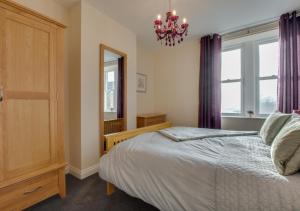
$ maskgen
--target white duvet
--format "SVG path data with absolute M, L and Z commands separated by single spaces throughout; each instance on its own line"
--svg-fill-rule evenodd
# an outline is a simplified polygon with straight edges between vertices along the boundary
M 175 211 L 186 210 L 193 211 L 202 210 L 239 211 L 246 210 L 295 211 L 300 210 L 300 174 L 284 177 L 277 173 L 270 157 L 270 148 L 264 144 L 260 138 L 255 136 L 220 137 L 180 142 L 172 141 L 156 132 L 141 135 L 117 145 L 107 154 L 100 159 L 99 176 L 134 197 L 139 198 L 161 210 L 168 211 Z

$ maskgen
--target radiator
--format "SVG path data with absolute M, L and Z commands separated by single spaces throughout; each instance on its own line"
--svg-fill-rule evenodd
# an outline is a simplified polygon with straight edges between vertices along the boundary
M 104 121 L 104 133 L 105 135 L 108 134 L 120 132 L 124 130 L 124 119 L 122 118 L 119 119 L 107 120 Z

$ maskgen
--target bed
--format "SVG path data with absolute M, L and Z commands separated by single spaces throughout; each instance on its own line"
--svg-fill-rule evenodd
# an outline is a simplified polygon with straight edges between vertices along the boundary
M 112 193 L 114 185 L 130 195 L 139 198 L 161 210 L 171 211 L 186 210 L 220 210 L 224 211 L 243 210 L 286 210 L 300 210 L 300 173 L 285 177 L 277 173 L 270 156 L 270 146 L 265 145 L 258 135 L 242 135 L 207 137 L 191 140 L 176 142 L 156 131 L 170 126 L 169 122 L 157 126 L 127 132 L 108 136 L 107 153 L 100 158 L 99 176 L 108 182 L 108 193 Z

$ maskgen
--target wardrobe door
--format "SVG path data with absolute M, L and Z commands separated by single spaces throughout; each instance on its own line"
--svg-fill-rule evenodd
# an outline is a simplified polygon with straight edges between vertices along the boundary
M 56 142 L 56 97 L 55 50 L 56 28 L 49 24 L 5 10 L 1 9 L 0 42 L 0 50 L 1 54 L 0 67 L 0 87 L 3 94 L 3 99 L 0 106 L 0 115 L 1 149 L 3 153 L 1 159 L 0 166 L 3 170 L 0 180 L 11 178 L 25 174 L 46 167 L 56 162 L 57 157 Z

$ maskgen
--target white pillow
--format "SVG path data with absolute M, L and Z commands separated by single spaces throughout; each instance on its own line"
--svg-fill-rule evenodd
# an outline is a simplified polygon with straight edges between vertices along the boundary
M 271 150 L 271 154 L 273 162 L 278 172 L 283 175 L 290 175 L 296 173 L 300 168 L 300 115 L 293 115 L 292 119 L 283 127 L 276 137 L 272 145 Z
M 290 118 L 291 116 L 291 114 L 285 114 L 278 112 L 274 112 L 276 113 L 271 114 L 265 121 L 260 131 L 260 135 L 265 143 L 268 145 L 271 145 L 276 136 L 279 132 L 281 129 Z

